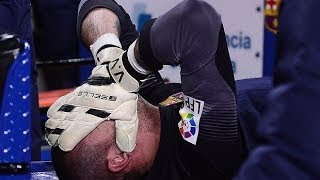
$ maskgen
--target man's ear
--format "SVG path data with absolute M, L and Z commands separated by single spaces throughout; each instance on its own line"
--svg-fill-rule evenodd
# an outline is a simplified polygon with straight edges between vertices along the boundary
M 122 153 L 120 153 L 114 156 L 110 159 L 107 160 L 108 168 L 112 173 L 118 173 L 125 169 L 127 167 L 131 160 L 131 156 L 124 152 Z

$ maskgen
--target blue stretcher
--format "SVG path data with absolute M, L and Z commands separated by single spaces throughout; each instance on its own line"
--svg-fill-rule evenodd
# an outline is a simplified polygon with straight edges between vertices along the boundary
M 31 89 L 31 67 L 30 46 L 24 42 L 23 47 L 16 59 L 11 64 L 7 74 L 4 85 L 2 85 L 3 90 L 0 113 L 0 179 L 46 179 L 57 179 L 51 165 L 51 162 L 31 162 L 31 151 L 30 147 L 31 143 L 31 95 L 30 97 Z

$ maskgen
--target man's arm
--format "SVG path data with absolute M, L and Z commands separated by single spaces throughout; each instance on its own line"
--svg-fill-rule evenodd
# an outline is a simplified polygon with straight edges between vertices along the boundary
M 153 71 L 158 70 L 164 65 L 181 65 L 181 78 L 182 90 L 185 96 L 185 102 L 183 110 L 188 107 L 187 111 L 192 113 L 195 117 L 200 114 L 199 125 L 196 127 L 199 133 L 195 138 L 197 141 L 196 146 L 201 153 L 205 154 L 210 152 L 211 156 L 207 160 L 211 163 L 225 175 L 230 177 L 239 167 L 243 157 L 243 149 L 237 118 L 235 91 L 235 85 L 231 63 L 225 39 L 225 35 L 220 16 L 209 4 L 203 1 L 186 0 L 176 6 L 158 18 L 145 24 L 139 38 L 135 43 L 135 47 L 133 51 L 135 59 L 131 58 L 132 50 L 131 46 L 128 51 L 128 58 L 131 64 L 137 72 L 141 72 L 141 68 L 147 71 Z M 188 137 L 183 137 L 190 142 Z
M 210 5 L 202 1 L 184 1 L 157 19 L 147 22 L 144 27 L 136 44 L 135 53 L 137 63 L 143 68 L 150 71 L 159 70 L 164 65 L 181 65 L 181 76 L 182 84 L 188 85 L 183 87 L 184 93 L 194 96 L 193 92 L 197 89 L 201 91 L 202 87 L 213 85 L 216 87 L 210 87 L 210 92 L 202 93 L 196 93 L 198 98 L 203 99 L 208 99 L 199 94 L 211 94 L 218 93 L 219 95 L 227 93 L 233 96 L 235 95 L 235 86 L 233 72 L 225 38 L 225 34 L 219 13 L 214 10 Z M 219 87 L 215 86 L 216 81 L 224 81 Z M 211 96 L 209 99 L 223 97 L 221 96 Z M 214 79 L 212 74 L 219 74 Z M 216 92 L 211 92 L 212 89 L 219 90 Z M 210 16 L 205 16 L 204 13 L 210 14 Z M 198 82 L 195 82 L 195 77 Z
M 78 36 L 82 38 L 82 40 L 85 44 L 88 47 L 95 42 L 96 39 L 105 33 L 113 33 L 119 37 L 122 47 L 125 51 L 129 46 L 138 36 L 136 29 L 129 16 L 124 9 L 113 0 L 82 0 L 79 5 L 78 18 L 77 28 Z M 117 23 L 113 20 L 118 19 Z M 116 15 L 117 19 L 113 16 Z M 88 34 L 93 33 L 95 34 Z
M 115 59 L 123 52 L 121 43 L 119 38 L 121 31 L 120 22 L 118 16 L 114 12 L 109 9 L 105 8 L 95 8 L 89 12 L 87 16 L 86 16 L 81 24 L 80 31 L 81 38 L 84 44 L 88 47 L 90 47 L 90 49 L 97 65 L 101 64 L 105 62 L 110 61 Z
M 82 23 L 80 32 L 81 38 L 86 46 L 88 47 L 94 43 L 98 38 L 104 34 L 108 33 L 112 33 L 119 37 L 121 32 L 119 19 L 116 14 L 112 11 L 108 9 L 104 8 L 97 8 L 93 10 L 85 17 L 85 18 Z
M 81 38 L 85 45 L 90 48 L 95 59 L 98 65 L 101 62 L 97 62 L 99 55 L 99 59 L 103 63 L 106 59 L 110 60 L 114 60 L 118 57 L 113 54 L 117 54 L 123 52 L 116 48 L 106 48 L 111 46 L 109 45 L 114 45 L 118 47 L 122 47 L 124 50 L 128 49 L 130 44 L 139 36 L 135 28 L 135 27 L 131 21 L 129 16 L 122 7 L 112 0 L 82 0 L 79 6 L 78 23 L 78 34 Z M 149 93 L 154 89 L 162 86 L 164 83 L 159 73 L 156 72 L 148 76 L 148 80 L 144 81 L 143 88 L 140 88 L 139 93 L 149 102 L 153 104 L 157 104 L 161 102 L 159 98 L 155 97 L 153 93 Z M 105 51 L 101 49 L 105 47 Z M 115 53 L 111 51 L 117 51 Z M 98 51 L 100 53 L 98 56 Z M 143 76 L 144 78 L 147 76 Z

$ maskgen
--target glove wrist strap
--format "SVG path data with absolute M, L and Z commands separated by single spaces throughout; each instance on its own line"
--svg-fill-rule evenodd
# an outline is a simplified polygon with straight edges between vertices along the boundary
M 97 65 L 101 64 L 100 60 L 98 59 L 103 59 L 103 57 L 99 57 L 98 53 L 103 54 L 110 54 L 110 53 L 101 53 L 99 52 L 103 51 L 108 48 L 112 48 L 110 50 L 113 48 L 122 48 L 120 41 L 116 35 L 111 33 L 106 33 L 108 34 L 104 34 L 97 39 L 91 46 L 90 44 L 90 49 Z M 111 50 L 111 54 L 111 55 L 113 54 Z

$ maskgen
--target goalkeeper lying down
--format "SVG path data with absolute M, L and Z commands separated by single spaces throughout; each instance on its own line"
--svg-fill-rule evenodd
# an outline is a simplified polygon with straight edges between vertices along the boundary
M 59 99 L 48 111 L 49 119 L 46 123 L 47 139 L 52 148 L 53 163 L 59 179 L 228 179 L 235 175 L 244 157 L 244 145 L 237 119 L 234 80 L 220 15 L 206 2 L 195 0 L 185 0 L 158 18 L 147 23 L 139 37 L 125 11 L 114 0 L 83 0 L 80 4 L 78 31 L 83 41 L 91 49 L 97 65 L 87 81 L 71 93 Z M 311 33 L 300 32 L 319 32 L 319 21 L 314 21 L 311 26 L 301 26 L 303 31 L 294 31 L 295 22 L 304 23 L 311 17 L 315 17 L 316 11 L 313 7 L 319 6 L 319 0 L 305 2 L 299 1 L 283 1 L 281 18 L 291 17 L 297 9 L 304 13 L 280 26 L 279 36 L 281 40 L 279 73 L 283 73 L 283 84 L 271 92 L 271 102 L 272 106 L 264 118 L 260 134 L 264 140 L 250 154 L 249 158 L 242 166 L 236 178 L 241 179 L 319 179 L 319 146 L 318 125 L 320 113 L 318 109 L 319 96 L 319 60 L 318 56 L 319 38 L 313 35 L 312 41 L 305 41 Z M 179 94 L 174 86 L 166 85 L 155 75 L 149 75 L 161 69 L 164 64 L 181 65 L 181 89 L 183 94 Z M 166 94 L 172 95 L 166 100 Z
M 235 84 L 223 28 L 220 16 L 212 6 L 205 2 L 188 0 L 182 2 L 160 17 L 147 23 L 138 39 L 131 43 L 127 51 L 122 50 L 122 45 L 118 38 L 125 35 L 126 31 L 121 31 L 128 20 L 122 8 L 112 1 L 104 1 L 98 6 L 103 8 L 95 8 L 91 6 L 93 1 L 87 1 L 81 4 L 80 11 L 80 33 L 83 40 L 90 48 L 95 58 L 96 66 L 88 80 L 81 86 L 69 94 L 61 98 L 51 106 L 48 112 L 49 119 L 46 123 L 47 137 L 49 144 L 53 146 L 52 153 L 54 166 L 60 179 L 105 179 L 109 178 L 122 179 L 128 178 L 163 179 L 222 179 L 231 178 L 238 169 L 243 159 L 244 148 L 239 130 L 237 119 L 235 92 Z M 159 105 L 155 106 L 145 100 L 154 95 L 145 92 L 145 99 L 137 93 L 139 90 L 151 88 L 151 92 L 160 88 L 167 88 L 165 84 L 148 87 L 148 75 L 161 69 L 163 65 L 181 65 L 182 94 L 175 94 Z

